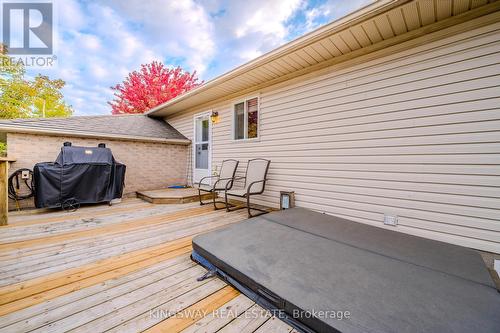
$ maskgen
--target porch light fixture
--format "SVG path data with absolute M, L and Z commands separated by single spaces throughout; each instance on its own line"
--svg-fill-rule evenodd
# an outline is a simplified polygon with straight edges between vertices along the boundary
M 212 111 L 211 115 L 210 116 L 212 124 L 215 124 L 219 122 L 219 115 L 217 111 Z
M 288 209 L 291 208 L 295 207 L 295 198 L 294 191 L 280 191 L 280 210 Z

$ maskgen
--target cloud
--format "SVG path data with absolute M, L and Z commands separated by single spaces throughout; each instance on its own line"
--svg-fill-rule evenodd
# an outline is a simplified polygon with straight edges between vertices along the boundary
M 101 45 L 101 41 L 100 40 L 97 36 L 88 34 L 82 34 L 80 37 L 80 42 L 83 48 L 94 51 L 100 49 Z
M 125 17 L 132 26 L 140 27 L 139 31 L 144 50 L 150 50 L 157 54 L 161 54 L 166 57 L 180 59 L 188 70 L 195 70 L 202 75 L 215 53 L 215 44 L 213 40 L 213 25 L 208 14 L 201 5 L 191 0 L 183 1 L 161 1 L 157 0 L 149 1 L 146 6 L 142 0 L 123 1 L 119 0 L 109 0 L 101 3 L 107 4 L 115 10 L 115 12 Z M 130 45 L 138 45 L 138 41 L 130 40 Z
M 370 0 L 329 0 L 325 1 L 289 0 L 276 0 L 272 1 L 260 0 L 233 1 L 215 0 L 209 0 L 204 2 L 206 9 L 211 13 L 215 27 L 215 41 L 218 47 L 217 61 L 213 62 L 207 74 L 211 77 L 216 76 L 268 52 L 281 45 L 333 20 L 337 19 L 371 2 Z
M 310 4 L 306 4 L 303 9 L 303 20 L 297 20 L 300 22 L 294 27 L 295 33 L 302 34 L 315 29 L 320 26 L 342 17 L 374 1 L 375 0 L 351 0 L 347 1 L 343 0 L 327 0 L 327 1 L 319 5 L 314 6 Z
M 77 0 L 66 0 L 62 1 L 54 1 L 55 10 L 57 10 L 58 27 L 64 31 L 77 31 L 83 29 L 87 27 L 87 18 L 80 5 Z
M 274 36 L 278 40 L 284 40 L 287 34 L 287 28 L 285 23 L 301 5 L 301 0 L 278 0 L 274 1 L 255 1 L 233 2 L 229 7 L 228 13 L 234 13 L 231 18 L 232 23 L 236 23 L 235 30 L 235 34 L 237 38 L 241 38 L 251 33 L 260 33 L 266 35 Z
M 201 6 L 189 1 L 176 3 L 170 2 L 165 5 L 159 1 L 151 1 L 147 7 L 140 1 L 119 2 L 115 1 L 102 1 L 97 3 L 69 1 L 60 2 L 58 8 L 61 19 L 58 26 L 57 45 L 58 67 L 45 73 L 52 77 L 61 78 L 67 82 L 64 92 L 66 100 L 75 108 L 76 114 L 101 113 L 110 113 L 107 103 L 112 97 L 111 87 L 122 81 L 128 73 L 139 68 L 141 64 L 157 60 L 168 63 L 167 58 L 175 57 L 181 66 L 189 70 L 197 70 L 203 72 L 213 57 L 215 48 L 210 32 L 212 28 L 208 17 Z M 67 13 L 74 17 L 75 21 L 68 19 Z
M 215 27 L 215 41 L 218 47 L 217 61 L 213 63 L 208 74 L 212 77 L 229 70 L 271 50 L 286 42 L 289 34 L 289 21 L 303 5 L 303 0 L 276 0 L 272 1 L 260 0 L 248 0 L 246 1 L 209 1 L 207 7 L 212 16 Z

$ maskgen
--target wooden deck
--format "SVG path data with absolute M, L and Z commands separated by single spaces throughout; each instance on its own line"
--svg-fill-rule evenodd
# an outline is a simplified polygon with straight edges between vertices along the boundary
M 154 205 L 134 198 L 112 207 L 104 206 L 84 207 L 72 214 L 58 211 L 35 214 L 12 214 L 9 226 L 0 227 L 0 332 L 58 332 L 73 331 L 94 333 L 104 331 L 129 332 L 292 332 L 291 327 L 270 315 L 249 299 L 217 278 L 211 278 L 201 282 L 195 280 L 207 270 L 189 260 L 192 236 L 246 219 L 245 211 L 226 212 L 213 210 L 211 206 L 200 206 L 196 203 L 161 205 Z

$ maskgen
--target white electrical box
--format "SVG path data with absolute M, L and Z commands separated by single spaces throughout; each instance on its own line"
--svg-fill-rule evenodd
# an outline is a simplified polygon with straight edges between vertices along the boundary
M 30 178 L 30 172 L 27 170 L 23 170 L 21 173 L 21 179 L 26 180 Z
M 396 226 L 398 223 L 398 217 L 394 215 L 389 215 L 385 214 L 384 217 L 384 223 L 385 225 L 389 225 Z

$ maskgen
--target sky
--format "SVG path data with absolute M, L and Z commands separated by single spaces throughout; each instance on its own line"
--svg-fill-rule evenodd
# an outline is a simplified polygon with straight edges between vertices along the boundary
M 59 78 L 67 82 L 63 91 L 66 102 L 73 106 L 76 115 L 89 115 L 110 114 L 111 109 L 107 102 L 113 99 L 113 92 L 110 87 L 122 82 L 130 72 L 139 68 L 141 64 L 157 60 L 169 66 L 179 66 L 188 71 L 196 71 L 200 79 L 207 81 L 255 58 L 322 25 L 339 18 L 367 4 L 370 0 L 198 0 L 169 1 L 165 0 L 102 0 L 98 1 L 74 0 L 55 0 L 57 13 L 56 44 L 57 67 L 49 70 L 29 70 L 27 74 L 33 76 L 39 72 L 54 79 Z

